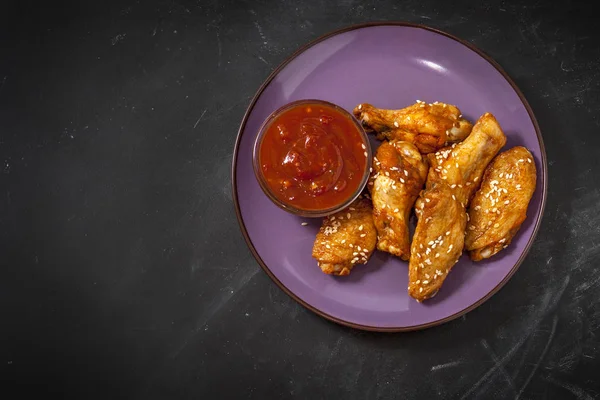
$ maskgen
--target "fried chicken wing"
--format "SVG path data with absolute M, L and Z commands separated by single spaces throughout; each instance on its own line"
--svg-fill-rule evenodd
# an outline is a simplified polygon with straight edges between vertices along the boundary
M 408 260 L 410 255 L 409 221 L 410 213 L 415 201 L 424 185 L 428 168 L 426 160 L 421 155 L 415 145 L 408 142 L 394 140 L 382 143 L 377 150 L 373 163 L 373 172 L 368 186 L 373 202 L 373 216 L 378 235 L 377 249 L 397 256 L 404 260 Z
M 339 275 L 349 275 L 354 265 L 360 263 L 365 264 L 372 254 L 376 246 L 377 234 L 373 219 L 373 211 L 371 201 L 365 197 L 361 196 L 345 209 L 325 218 L 314 242 L 312 253 L 312 257 L 316 259 L 321 270 L 326 274 Z
M 466 208 L 486 167 L 506 142 L 506 138 L 494 116 L 487 112 L 478 120 L 469 136 L 462 142 L 429 156 L 430 166 L 425 189 L 416 203 L 418 219 L 412 244 L 409 265 L 409 295 L 419 301 L 430 298 L 438 292 L 451 269 L 455 265 L 463 251 L 465 230 L 467 219 Z
M 469 135 L 472 129 L 472 124 L 461 116 L 461 112 L 456 106 L 438 102 L 431 104 L 417 101 L 417 103 L 405 108 L 397 110 L 380 109 L 366 103 L 358 105 L 353 111 L 354 115 L 360 121 L 367 131 L 375 132 L 378 139 L 399 140 L 407 141 L 416 145 L 420 152 L 425 154 L 437 151 L 448 143 L 459 142 Z
M 497 155 L 486 169 L 480 188 L 475 194 L 470 205 L 469 213 L 470 219 L 465 240 L 465 248 L 469 253 L 472 260 L 479 261 L 485 258 L 489 258 L 508 246 L 526 218 L 527 208 L 535 190 L 537 177 L 535 165 L 531 154 L 525 147 L 517 146 Z
M 464 235 L 467 217 L 464 206 L 456 198 L 451 188 L 444 184 L 434 184 L 421 194 L 421 200 L 420 214 L 411 246 L 411 255 L 409 263 L 409 282 L 408 291 L 409 295 L 419 301 L 433 297 L 439 290 L 451 269 L 461 256 L 464 243 Z

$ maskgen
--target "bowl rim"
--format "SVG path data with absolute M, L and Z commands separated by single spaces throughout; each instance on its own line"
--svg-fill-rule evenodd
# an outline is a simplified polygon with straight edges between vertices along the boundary
M 519 268 L 528 254 L 534 242 L 541 225 L 545 210 L 548 185 L 548 176 L 547 157 L 544 143 L 540 128 L 534 113 L 529 103 L 520 89 L 500 64 L 472 43 L 444 31 L 422 24 L 404 21 L 377 21 L 350 25 L 326 33 L 302 45 L 275 68 L 256 91 L 247 108 L 239 128 L 235 143 L 232 161 L 232 196 L 237 219 L 244 238 L 252 254 L 263 270 L 280 289 L 305 308 L 330 321 L 344 326 L 366 331 L 395 333 L 421 330 L 434 327 L 454 320 L 477 308 L 488 300 L 502 288 L 509 281 Z M 242 217 L 237 192 L 237 180 L 236 171 L 239 148 L 244 130 L 254 106 L 266 88 L 277 75 L 293 60 L 310 48 L 323 41 L 339 34 L 355 30 L 381 26 L 397 26 L 421 29 L 444 36 L 461 44 L 476 53 L 494 67 L 511 86 L 519 98 L 526 110 L 534 127 L 540 148 L 540 154 L 542 166 L 541 175 L 541 201 L 539 213 L 534 223 L 532 234 L 518 260 L 506 276 L 489 293 L 473 304 L 453 314 L 435 321 L 417 325 L 397 327 L 385 327 L 365 325 L 344 320 L 324 312 L 303 300 L 284 285 L 271 271 L 259 255 L 249 236 Z
M 324 100 L 313 98 L 304 98 L 289 102 L 270 113 L 260 126 L 252 148 L 252 159 L 254 174 L 263 192 L 275 205 L 288 212 L 298 216 L 312 218 L 319 218 L 334 214 L 344 209 L 354 202 L 363 192 L 369 180 L 372 162 L 372 148 L 367 133 L 362 125 L 353 114 L 337 104 Z M 304 209 L 296 207 L 279 199 L 273 192 L 267 183 L 262 173 L 259 161 L 260 151 L 260 147 L 265 134 L 277 117 L 286 111 L 298 106 L 311 104 L 316 105 L 321 104 L 332 108 L 344 115 L 355 125 L 361 137 L 366 148 L 367 156 L 362 178 L 356 190 L 347 198 L 339 204 L 325 209 Z

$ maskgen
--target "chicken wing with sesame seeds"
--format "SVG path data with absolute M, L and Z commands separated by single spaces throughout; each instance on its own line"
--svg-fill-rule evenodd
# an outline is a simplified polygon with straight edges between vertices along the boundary
M 448 185 L 438 183 L 431 186 L 421 194 L 420 214 L 411 246 L 411 255 L 409 263 L 409 281 L 408 294 L 419 302 L 432 297 L 438 292 L 451 269 L 461 256 L 464 244 L 464 235 L 467 217 L 464 206 L 457 199 Z
M 470 205 L 469 214 L 470 218 L 465 239 L 465 247 L 473 261 L 479 261 L 485 258 L 489 258 L 508 246 L 526 218 L 528 206 L 535 190 L 537 177 L 535 165 L 531 154 L 525 147 L 517 146 L 498 154 L 485 170 L 480 189 L 476 192 Z
M 373 202 L 373 217 L 378 236 L 377 249 L 397 256 L 404 260 L 408 260 L 410 255 L 409 220 L 410 214 L 415 201 L 423 187 L 427 174 L 428 166 L 426 160 L 419 152 L 415 145 L 408 142 L 394 140 L 382 143 L 377 150 L 373 163 L 373 172 L 368 186 Z
M 323 273 L 342 276 L 349 275 L 354 265 L 359 264 L 366 264 L 375 249 L 377 238 L 376 230 L 373 220 L 373 211 L 371 201 L 363 196 L 361 196 L 345 209 L 325 218 L 314 242 L 312 253 L 312 257 L 316 259 Z
M 409 263 L 409 295 L 419 301 L 430 298 L 438 292 L 451 269 L 461 256 L 464 246 L 465 229 L 468 218 L 466 208 L 475 191 L 486 167 L 506 142 L 506 138 L 495 117 L 487 112 L 478 120 L 469 136 L 462 142 L 428 156 L 430 165 L 425 188 L 416 202 L 418 219 L 411 247 L 411 255 Z
M 468 136 L 472 129 L 472 124 L 461 116 L 461 112 L 456 106 L 438 102 L 431 104 L 417 101 L 417 103 L 405 108 L 396 110 L 380 109 L 366 103 L 358 105 L 353 111 L 356 118 L 360 121 L 367 131 L 376 133 L 378 139 L 396 139 L 410 142 L 416 145 L 420 152 L 424 154 L 434 152 L 448 144 L 461 141 Z

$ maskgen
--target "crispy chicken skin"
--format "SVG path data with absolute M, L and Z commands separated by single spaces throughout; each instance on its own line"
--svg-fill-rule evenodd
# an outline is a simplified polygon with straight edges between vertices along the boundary
M 473 261 L 478 261 L 493 256 L 509 245 L 525 219 L 529 203 L 535 190 L 537 177 L 535 164 L 531 154 L 525 147 L 517 146 L 497 155 L 486 169 L 480 188 L 475 194 L 469 208 L 470 220 L 467 229 L 465 241 L 465 247 Z
M 425 188 L 416 203 L 418 220 L 411 247 L 411 254 L 409 264 L 409 295 L 418 301 L 422 301 L 432 297 L 439 291 L 447 275 L 461 256 L 464 246 L 464 239 L 467 220 L 466 207 L 477 188 L 486 167 L 506 142 L 506 138 L 494 116 L 487 112 L 478 120 L 469 136 L 462 142 L 429 156 L 430 167 Z
M 394 140 L 382 143 L 377 150 L 373 163 L 373 171 L 368 186 L 373 202 L 373 216 L 378 235 L 377 244 L 377 249 L 397 256 L 404 260 L 408 260 L 410 255 L 409 219 L 411 211 L 415 201 L 423 187 L 427 174 L 428 166 L 426 160 L 419 152 L 415 145 L 408 142 Z
M 372 254 L 376 246 L 377 234 L 373 219 L 373 212 L 371 201 L 362 195 L 347 208 L 324 219 L 313 246 L 312 257 L 316 259 L 323 273 L 342 276 L 349 275 L 354 265 L 360 263 L 365 264 Z
M 419 301 L 432 297 L 437 293 L 450 270 L 461 256 L 464 243 L 464 235 L 467 217 L 464 206 L 456 198 L 451 188 L 447 185 L 438 183 L 431 186 L 421 194 L 420 215 L 416 228 L 411 247 L 411 255 L 409 265 L 409 282 L 408 291 L 409 295 Z
M 360 121 L 367 131 L 376 133 L 378 139 L 399 140 L 407 141 L 415 144 L 421 153 L 426 154 L 436 151 L 449 143 L 459 142 L 469 135 L 472 129 L 472 124 L 461 116 L 461 112 L 456 106 L 438 102 L 431 104 L 417 101 L 417 103 L 405 108 L 396 110 L 382 109 L 377 108 L 367 103 L 359 104 L 353 111 L 356 118 Z

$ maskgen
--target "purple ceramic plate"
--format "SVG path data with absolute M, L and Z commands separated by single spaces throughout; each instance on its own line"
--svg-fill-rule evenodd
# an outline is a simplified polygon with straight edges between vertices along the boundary
M 233 196 L 240 225 L 249 246 L 260 265 L 279 287 L 304 306 L 330 320 L 360 329 L 384 331 L 401 331 L 425 328 L 451 320 L 477 307 L 499 290 L 515 272 L 531 246 L 541 221 L 546 195 L 547 169 L 543 141 L 533 113 L 520 91 L 499 65 L 472 45 L 450 35 L 427 27 L 401 23 L 375 23 L 346 28 L 326 35 L 300 49 L 275 70 L 258 91 L 250 105 L 240 127 L 233 158 Z M 323 274 L 311 256 L 312 245 L 321 220 L 296 217 L 278 208 L 261 191 L 252 169 L 252 146 L 261 124 L 272 111 L 289 102 L 306 98 L 317 98 L 335 103 L 350 111 L 359 103 L 366 102 L 382 108 L 400 108 L 410 105 L 417 99 L 427 102 L 439 101 L 457 105 L 473 123 L 486 111 L 494 114 L 508 137 L 504 150 L 516 145 L 526 146 L 534 156 L 538 172 L 537 188 L 528 209 L 528 217 L 510 246 L 488 261 L 473 263 L 465 254 L 453 269 L 437 296 L 419 304 L 407 295 L 407 263 L 381 252 L 376 252 L 367 265 L 358 265 L 348 277 L 335 277 Z M 373 138 L 373 151 L 378 144 Z

